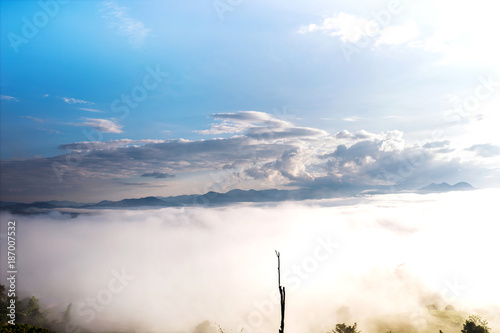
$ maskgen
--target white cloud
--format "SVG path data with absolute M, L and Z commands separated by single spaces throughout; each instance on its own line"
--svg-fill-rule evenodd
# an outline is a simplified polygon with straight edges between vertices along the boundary
M 69 303 L 73 303 L 73 320 L 80 323 L 89 317 L 88 311 L 97 315 L 90 325 L 97 331 L 117 331 L 117 323 L 124 323 L 120 330 L 142 332 L 192 332 L 196 325 L 205 320 L 218 323 L 225 329 L 240 332 L 241 326 L 248 325 L 254 333 L 269 332 L 277 327 L 280 309 L 278 299 L 271 296 L 277 291 L 276 250 L 281 252 L 281 281 L 287 292 L 287 326 L 289 332 L 328 332 L 336 323 L 357 321 L 361 332 L 395 331 L 424 332 L 443 323 L 426 308 L 433 304 L 440 310 L 451 304 L 458 312 L 446 311 L 448 315 L 477 314 L 488 320 L 493 331 L 500 330 L 498 314 L 500 295 L 496 266 L 492 260 L 500 250 L 496 211 L 498 190 L 425 195 L 409 194 L 358 197 L 295 203 L 290 202 L 273 205 L 239 205 L 217 209 L 193 207 L 127 211 L 96 211 L 73 218 L 59 214 L 23 216 L 23 232 L 19 233 L 19 272 L 19 285 L 26 294 L 39 293 L 43 301 L 49 299 L 54 307 L 53 313 L 62 312 Z M 112 294 L 113 300 L 94 312 L 91 304 L 101 297 L 113 278 L 113 270 L 133 276 L 120 291 Z M 16 218 L 2 211 L 1 222 Z M 387 330 L 370 329 L 376 326 Z M 139 306 L 146 301 L 149 306 Z M 4 280 L 6 270 L 1 271 Z
M 391 25 L 381 28 L 381 25 L 374 19 L 366 19 L 355 16 L 341 12 L 325 19 L 320 25 L 315 24 L 311 24 L 307 26 L 303 26 L 299 29 L 299 33 L 306 33 L 318 31 L 331 36 L 339 37 L 343 43 L 349 42 L 354 43 L 360 42 L 363 38 L 362 44 L 365 45 L 367 40 L 376 46 L 383 45 L 398 45 L 407 43 L 415 39 L 420 33 L 420 32 L 415 22 L 409 21 L 402 25 Z
M 195 131 L 201 134 L 212 134 L 244 133 L 249 137 L 257 139 L 272 140 L 291 138 L 325 136 L 326 132 L 318 129 L 303 127 L 296 127 L 291 122 L 280 119 L 271 114 L 255 111 L 239 111 L 235 113 L 225 113 L 213 114 L 213 118 L 222 120 L 222 123 L 217 124 L 213 124 L 209 130 Z
M 69 104 L 86 104 L 93 105 L 94 103 L 92 102 L 83 100 L 70 97 L 58 97 L 66 103 Z
M 78 108 L 81 110 L 92 112 L 99 113 L 103 113 L 103 111 L 95 109 L 89 108 Z
M 339 37 L 342 43 L 359 43 L 360 47 L 379 47 L 399 45 L 441 55 L 438 64 L 452 64 L 474 66 L 492 66 L 500 70 L 500 50 L 494 42 L 500 29 L 500 22 L 497 18 L 497 3 L 486 0 L 479 0 L 473 3 L 462 1 L 443 0 L 438 2 L 429 0 L 423 0 L 416 2 L 401 4 L 401 14 L 390 16 L 386 24 L 382 25 L 373 18 L 373 13 L 366 12 L 366 15 L 361 17 L 341 12 L 325 18 L 319 23 L 312 23 L 308 25 L 301 26 L 298 32 L 303 34 L 315 32 L 319 32 L 332 36 Z
M 119 33 L 128 37 L 129 42 L 134 48 L 138 48 L 142 47 L 146 38 L 152 30 L 145 27 L 144 23 L 129 16 L 127 7 L 120 6 L 113 1 L 104 1 L 102 4 L 102 10 L 106 18 L 110 20 L 112 27 L 117 27 Z
M 404 25 L 400 25 L 390 26 L 380 32 L 380 35 L 376 39 L 376 45 L 400 45 L 411 41 L 418 37 L 420 33 L 419 29 L 414 21 L 407 21 Z
M 142 139 L 144 140 L 118 139 L 120 140 L 100 141 L 94 141 L 90 142 L 88 141 L 71 143 L 69 144 L 63 144 L 58 147 L 59 149 L 64 150 L 82 151 L 91 150 L 110 150 L 120 148 L 134 147 L 138 147 L 147 144 L 163 143 L 166 142 L 162 140 Z
M 22 116 L 20 117 L 28 119 L 41 123 L 45 122 L 41 119 L 29 116 Z
M 365 30 L 366 27 L 371 21 L 341 12 L 331 17 L 325 18 L 320 25 L 315 24 L 311 24 L 307 26 L 303 26 L 299 29 L 299 33 L 305 33 L 319 31 L 332 36 L 339 36 L 342 41 L 356 42 L 364 35 L 366 35 Z
M 0 95 L 0 98 L 1 100 L 12 101 L 18 102 L 19 100 L 16 98 L 12 96 L 4 95 Z
M 121 131 L 122 125 L 118 124 L 116 119 L 106 119 L 86 118 L 82 118 L 83 122 L 81 123 L 72 124 L 72 125 L 77 126 L 88 126 L 93 128 L 101 132 L 106 133 L 122 133 L 122 129 Z

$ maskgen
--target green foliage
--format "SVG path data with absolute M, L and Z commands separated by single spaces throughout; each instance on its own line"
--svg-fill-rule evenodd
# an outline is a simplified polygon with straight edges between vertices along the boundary
M 361 332 L 357 330 L 357 323 L 353 323 L 355 324 L 352 326 L 348 326 L 344 323 L 340 324 L 337 324 L 335 328 L 336 329 L 331 332 L 336 333 L 359 333 Z
M 19 316 L 16 320 L 16 322 L 28 324 L 36 326 L 45 327 L 49 327 L 49 322 L 46 316 L 47 312 L 42 312 L 40 309 L 39 301 L 36 297 L 32 296 L 31 298 L 27 298 L 19 302 L 17 312 Z
M 48 329 L 38 327 L 27 324 L 17 324 L 15 325 L 4 325 L 0 326 L 0 332 L 3 333 L 54 333 L 53 331 L 49 331 Z
M 8 300 L 6 290 L 4 285 L 0 285 L 0 325 L 6 324 L 7 322 L 8 317 L 7 316 L 8 312 L 7 308 L 8 304 Z
M 65 311 L 61 313 L 61 319 L 53 320 L 49 320 L 47 317 L 48 311 L 42 311 L 40 306 L 39 301 L 36 297 L 26 298 L 21 301 L 16 298 L 16 312 L 15 325 L 8 324 L 9 317 L 7 317 L 7 308 L 9 300 L 7 295 L 5 286 L 0 285 L 0 313 L 1 317 L 0 322 L 0 332 L 50 332 L 54 331 L 61 332 L 65 332 L 67 327 L 76 327 L 71 319 L 71 310 L 72 304 L 68 305 Z
M 478 316 L 469 316 L 469 317 L 463 325 L 463 329 L 460 331 L 463 333 L 490 333 L 490 328 L 486 325 L 489 325 L 487 321 L 482 319 Z

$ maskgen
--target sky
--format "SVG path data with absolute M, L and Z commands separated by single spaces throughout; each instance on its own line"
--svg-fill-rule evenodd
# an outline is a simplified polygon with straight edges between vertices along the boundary
M 274 1 L 216 0 L 200 2 L 186 1 L 94 1 L 44 0 L 39 1 L 1 1 L 1 84 L 1 201 L 69 200 L 90 202 L 148 196 L 163 196 L 243 189 L 277 189 L 358 186 L 395 185 L 412 190 L 434 182 L 468 182 L 479 188 L 499 186 L 500 139 L 499 130 L 500 51 L 495 42 L 500 26 L 492 1 L 363 1 Z

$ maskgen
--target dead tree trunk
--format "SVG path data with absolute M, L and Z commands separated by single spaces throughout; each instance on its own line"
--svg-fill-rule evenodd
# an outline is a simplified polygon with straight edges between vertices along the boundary
M 281 286 L 280 279 L 280 254 L 279 252 L 275 250 L 278 260 L 278 283 L 280 295 L 281 311 L 281 322 L 280 326 L 279 333 L 284 333 L 284 327 L 285 307 L 285 288 Z

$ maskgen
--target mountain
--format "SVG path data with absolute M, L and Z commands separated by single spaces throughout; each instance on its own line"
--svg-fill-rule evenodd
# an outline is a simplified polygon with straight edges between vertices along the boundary
M 135 199 L 125 199 L 118 201 L 111 201 L 105 200 L 95 204 L 88 204 L 80 208 L 120 208 L 143 207 L 150 207 L 152 206 L 157 207 L 161 207 L 178 206 L 162 200 L 155 197 L 150 196 L 150 197 L 139 198 Z
M 326 186 L 323 187 L 288 190 L 279 190 L 275 189 L 263 190 L 243 190 L 237 189 L 222 193 L 211 191 L 201 195 L 197 194 L 165 197 L 150 197 L 126 199 L 115 201 L 104 200 L 100 202 L 83 204 L 67 201 L 55 201 L 24 203 L 0 202 L 0 210 L 7 210 L 15 214 L 30 214 L 43 213 L 49 210 L 58 210 L 64 213 L 73 214 L 81 214 L 80 209 L 91 209 L 114 208 L 119 209 L 152 207 L 156 208 L 163 207 L 202 206 L 220 206 L 243 202 L 277 202 L 289 200 L 293 201 L 362 195 L 394 193 L 394 189 L 387 186 L 373 186 L 368 190 L 361 187 L 337 188 Z M 442 192 L 468 190 L 475 189 L 469 183 L 461 182 L 452 186 L 447 183 L 431 184 L 419 190 L 421 192 Z M 72 213 L 71 209 L 76 209 Z
M 418 190 L 424 192 L 441 192 L 458 191 L 471 190 L 475 189 L 473 186 L 468 183 L 464 182 L 460 182 L 455 184 L 456 185 L 451 185 L 445 182 L 444 182 L 440 184 L 433 183 L 422 188 Z
M 57 207 L 75 207 L 84 206 L 88 204 L 86 203 L 79 203 L 70 201 L 66 201 L 50 200 L 52 201 L 47 201 L 45 202 L 53 205 Z

